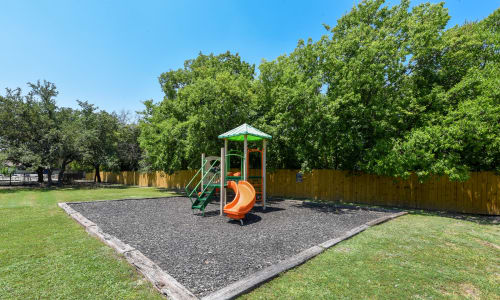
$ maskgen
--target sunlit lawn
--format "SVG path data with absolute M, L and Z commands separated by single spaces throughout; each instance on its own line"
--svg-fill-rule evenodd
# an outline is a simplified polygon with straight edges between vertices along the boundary
M 84 201 L 141 197 L 159 197 L 172 195 L 170 193 L 153 188 L 100 188 L 95 189 L 83 188 L 79 189 L 42 189 L 0 190 L 0 299 L 70 299 L 163 299 L 124 259 L 118 259 L 118 254 L 98 240 L 88 235 L 83 228 L 57 206 L 57 202 Z
M 371 228 L 352 238 L 341 243 L 303 265 L 284 274 L 245 296 L 245 299 L 437 299 L 500 299 L 500 225 L 491 219 L 478 222 L 467 221 L 427 214 L 410 214 Z
M 328 299 L 347 298 L 352 299 L 463 298 L 500 299 L 500 225 L 492 219 L 479 218 L 473 221 L 422 213 L 412 213 L 370 229 L 334 247 L 305 264 L 282 275 L 243 297 L 247 299 Z M 85 201 L 126 198 L 159 197 L 171 196 L 169 192 L 153 188 L 115 187 L 114 188 L 42 189 L 0 190 L 0 299 L 52 299 L 56 298 L 89 299 L 163 299 L 149 283 L 111 249 L 98 240 L 90 236 L 57 206 L 57 202 Z

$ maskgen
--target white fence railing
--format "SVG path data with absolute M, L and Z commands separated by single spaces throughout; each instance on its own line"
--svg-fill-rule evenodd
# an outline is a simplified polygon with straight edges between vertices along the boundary
M 11 183 L 15 184 L 24 183 L 28 183 L 32 182 L 34 183 L 38 181 L 38 175 L 37 173 L 21 171 L 16 171 L 16 173 L 11 176 L 6 176 L 0 173 L 0 184 L 3 185 Z M 65 176 L 74 179 L 85 179 L 85 174 L 83 173 L 65 172 Z M 59 177 L 59 172 L 54 172 L 51 177 L 53 182 L 58 181 Z M 44 183 L 48 181 L 48 174 L 43 174 Z

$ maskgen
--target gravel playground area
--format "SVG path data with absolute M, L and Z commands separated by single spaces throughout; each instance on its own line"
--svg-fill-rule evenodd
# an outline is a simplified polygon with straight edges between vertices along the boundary
M 205 217 L 198 213 L 192 214 L 190 199 L 183 197 L 172 197 L 155 199 L 68 203 L 71 207 L 96 224 L 105 232 L 136 248 L 192 292 L 199 297 L 205 296 L 253 273 L 318 244 L 340 236 L 349 230 L 373 220 L 394 213 L 389 212 L 303 202 L 290 200 L 270 201 L 265 212 L 258 203 L 247 216 L 244 226 L 225 217 L 219 216 L 219 206 L 217 202 L 209 205 L 206 210 Z

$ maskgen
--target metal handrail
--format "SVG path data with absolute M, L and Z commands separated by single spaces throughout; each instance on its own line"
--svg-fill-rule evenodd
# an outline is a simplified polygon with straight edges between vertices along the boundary
M 203 165 L 196 173 L 185 187 L 186 191 L 187 191 L 189 186 L 198 175 L 202 170 L 204 166 L 206 163 L 206 161 Z
M 219 162 L 219 159 L 216 159 L 211 165 L 209 171 L 203 175 L 201 179 L 195 187 L 189 192 L 188 197 L 191 197 L 193 193 L 194 193 L 205 178 L 210 172 L 210 170 L 212 170 L 216 163 Z M 188 189 L 189 186 L 196 177 L 198 174 L 205 166 L 208 161 L 209 160 L 207 160 L 196 174 L 188 184 L 187 186 L 186 184 L 186 191 L 187 193 Z M 216 173 L 217 175 L 217 172 Z
M 204 188 L 201 193 L 202 194 L 204 193 L 212 182 L 215 177 L 220 174 L 220 171 L 219 171 L 215 173 L 209 181 L 208 183 Z

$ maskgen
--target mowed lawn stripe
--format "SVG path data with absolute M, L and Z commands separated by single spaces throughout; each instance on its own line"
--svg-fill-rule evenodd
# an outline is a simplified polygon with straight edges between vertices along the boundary
M 62 210 L 57 206 L 57 202 L 102 200 L 107 199 L 120 199 L 134 197 L 157 197 L 168 196 L 172 194 L 153 188 L 110 188 L 82 189 L 38 189 L 0 190 L 0 299 L 66 298 L 93 299 L 163 299 L 153 287 L 146 281 L 123 259 L 117 259 L 117 254 L 111 249 L 98 240 L 90 236 Z
M 414 212 L 408 215 L 374 227 L 334 247 L 303 265 L 284 274 L 243 297 L 245 299 L 269 299 L 394 298 L 455 298 L 500 299 L 500 226 L 497 218 L 468 218 L 472 221 L 426 213 Z M 172 195 L 167 192 L 153 188 L 120 187 L 116 188 L 82 189 L 0 190 L 0 299 L 54 298 L 103 299 L 163 299 L 124 259 L 119 259 L 116 253 L 97 239 L 91 237 L 58 206 L 56 202 L 86 201 L 112 199 L 158 197 Z
M 439 298 L 500 299 L 500 250 L 496 248 L 500 243 L 500 226 L 494 222 L 483 224 L 446 217 L 435 216 L 428 214 L 410 214 L 369 229 L 347 241 L 341 243 L 301 266 L 284 274 L 243 297 L 245 299 L 336 299 L 340 298 L 355 299 L 422 299 Z

